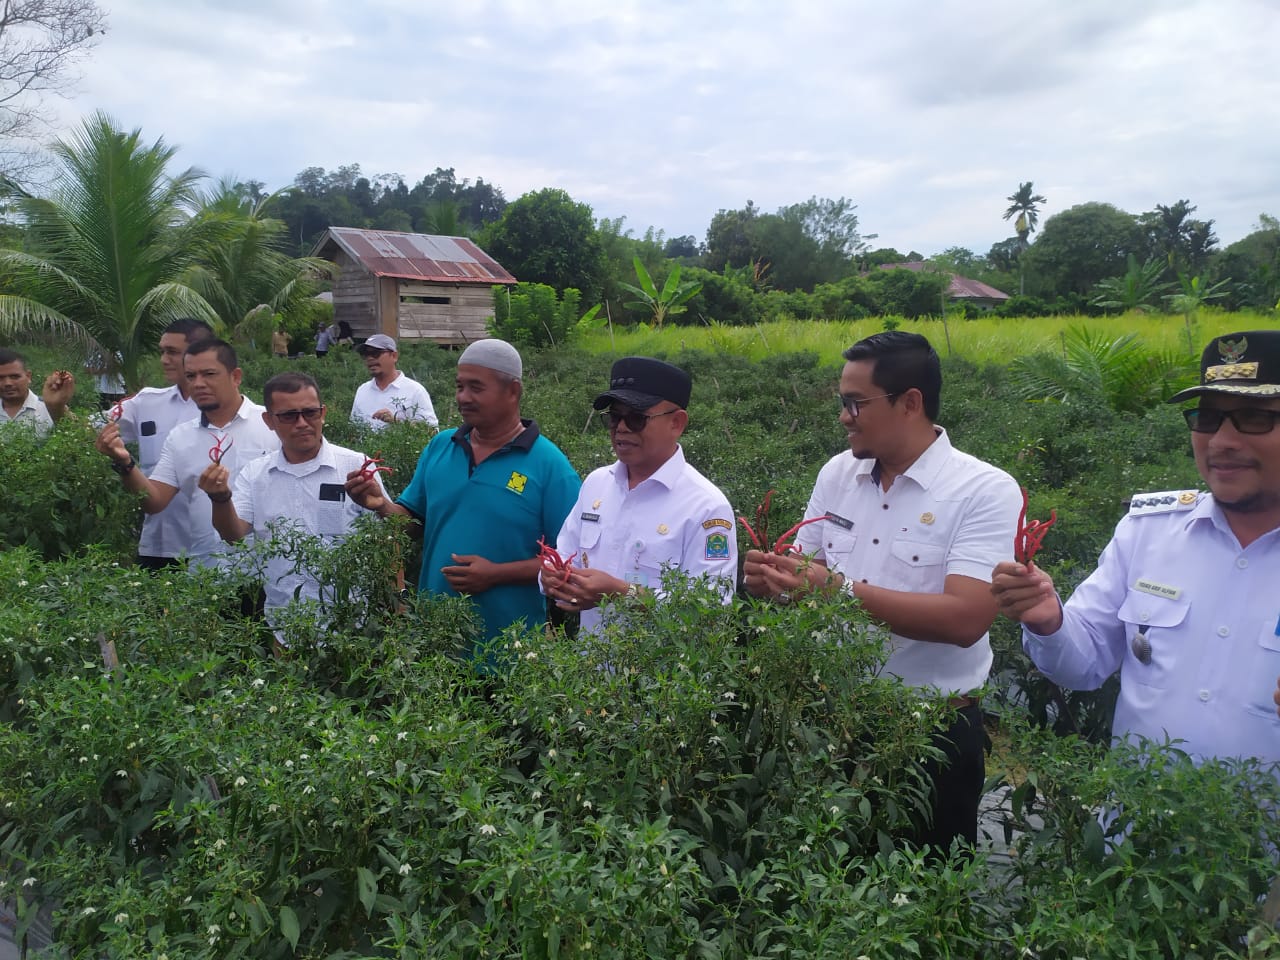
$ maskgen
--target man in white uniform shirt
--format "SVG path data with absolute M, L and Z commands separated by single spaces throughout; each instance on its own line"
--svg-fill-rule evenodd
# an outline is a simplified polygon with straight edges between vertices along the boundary
M 840 422 L 847 432 L 850 450 L 831 459 L 820 471 L 804 518 L 825 518 L 800 530 L 795 543 L 813 561 L 750 550 L 743 567 L 747 590 L 756 596 L 793 597 L 811 589 L 843 593 L 889 629 L 886 671 L 927 696 L 947 698 L 957 711 L 955 721 L 934 740 L 945 756 L 941 764 L 925 764 L 933 785 L 931 822 L 917 833 L 916 840 L 944 852 L 956 838 L 976 843 L 977 811 L 985 775 L 982 713 L 972 693 L 985 684 L 992 661 L 988 632 L 997 610 L 989 588 L 992 565 L 1011 557 L 1021 498 L 1018 486 L 1008 474 L 952 447 L 946 431 L 937 425 L 942 379 L 938 356 L 924 336 L 892 330 L 866 338 L 845 351 L 840 386 Z
M 198 482 L 212 504 L 212 522 L 223 539 L 232 544 L 251 536 L 258 542 L 270 540 L 274 523 L 286 523 L 298 531 L 331 542 L 349 533 L 356 518 L 366 512 L 344 489 L 349 476 L 365 464 L 364 454 L 328 443 L 323 436 L 325 410 L 315 380 L 306 374 L 284 373 L 271 377 L 264 386 L 264 421 L 279 438 L 281 449 L 244 467 L 234 479 L 225 465 L 208 463 Z M 267 619 L 295 598 L 320 599 L 320 584 L 312 577 L 296 569 L 292 560 L 272 556 L 266 565 L 265 608 Z M 387 496 L 375 474 L 379 496 Z
M 44 382 L 42 396 L 37 396 L 30 388 L 32 374 L 23 355 L 10 349 L 0 348 L 0 426 L 11 424 L 25 425 L 38 436 L 44 436 L 53 428 L 53 424 L 63 416 L 75 389 L 75 379 L 69 372 L 59 371 L 49 375 Z
M 598 606 L 604 598 L 633 597 L 643 592 L 660 592 L 662 569 L 672 566 L 691 576 L 706 575 L 716 579 L 726 603 L 731 599 L 736 585 L 737 556 L 732 509 L 723 493 L 686 461 L 679 439 L 687 427 L 691 380 L 685 370 L 646 356 L 619 359 L 612 367 L 610 389 L 595 399 L 594 409 L 604 412 L 617 462 L 593 471 L 584 482 L 555 542 L 561 556 L 578 555 L 568 577 L 544 565 L 540 576 L 543 589 L 562 609 L 581 611 L 581 630 L 597 632 L 602 621 Z
M 1202 355 L 1200 384 L 1177 393 L 1168 402 L 1196 399 L 1198 406 L 1184 411 L 1196 465 L 1211 493 L 1191 490 L 1136 494 L 1094 570 L 1063 605 L 1049 576 L 1033 564 L 1001 563 L 994 571 L 992 589 L 1003 613 L 1023 625 L 1023 646 L 1046 677 L 1071 689 L 1094 689 L 1119 670 L 1120 688 L 1112 729 L 1115 737 L 1183 740 L 1182 748 L 1196 758 L 1254 757 L 1268 763 L 1280 761 L 1280 723 L 1272 701 L 1280 671 L 1280 382 L 1280 330 L 1231 333 L 1212 339 Z
M 146 387 L 119 403 L 119 415 L 110 414 L 124 443 L 138 445 L 138 467 L 148 476 L 153 474 L 169 432 L 180 423 L 198 418 L 200 411 L 189 391 L 183 366 L 185 353 L 190 344 L 213 336 L 213 330 L 205 322 L 191 318 L 183 318 L 168 324 L 158 341 L 163 376 L 170 385 L 158 388 Z M 159 513 L 144 515 L 138 548 L 138 564 L 149 569 L 157 569 L 174 563 L 190 541 L 186 527 L 188 512 L 181 502 L 173 502 Z
M 197 566 L 212 566 L 225 551 L 225 545 L 213 527 L 210 501 L 198 488 L 198 479 L 212 460 L 218 459 L 232 474 L 259 457 L 280 447 L 278 439 L 261 417 L 265 409 L 239 393 L 242 375 L 234 349 L 223 340 L 205 339 L 189 345 L 182 361 L 189 394 L 201 413 L 197 418 L 181 423 L 170 432 L 150 477 L 143 473 L 125 445 L 117 423 L 107 424 L 94 443 L 109 458 L 127 490 L 144 495 L 142 507 L 149 514 L 159 513 L 177 498 L 186 510 L 186 543 L 180 544 L 180 553 Z
M 377 334 L 369 338 L 356 349 L 364 360 L 372 379 L 364 383 L 357 389 L 351 412 L 351 420 L 361 423 L 366 423 L 377 431 L 398 420 L 420 420 L 437 427 L 438 421 L 430 396 L 424 386 L 397 370 L 398 353 L 395 339 L 383 334 Z

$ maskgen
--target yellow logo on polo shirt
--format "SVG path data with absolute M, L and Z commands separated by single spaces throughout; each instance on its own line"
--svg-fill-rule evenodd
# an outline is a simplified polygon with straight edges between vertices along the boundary
M 522 495 L 528 480 L 528 476 L 513 470 L 509 479 L 506 488 L 511 491 Z

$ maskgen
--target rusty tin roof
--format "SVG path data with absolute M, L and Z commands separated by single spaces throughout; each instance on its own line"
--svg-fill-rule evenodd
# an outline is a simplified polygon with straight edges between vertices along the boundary
M 313 255 L 331 258 L 333 245 L 341 248 L 366 270 L 376 276 L 421 281 L 475 284 L 514 284 L 516 279 L 468 238 L 341 227 L 330 227 L 316 245 Z
M 976 280 L 948 273 L 949 281 L 947 296 L 953 299 L 974 299 L 1009 300 L 1009 295 L 995 288 Z M 928 261 L 910 261 L 896 263 L 880 264 L 880 270 L 904 269 L 919 272 L 943 272 L 934 264 Z

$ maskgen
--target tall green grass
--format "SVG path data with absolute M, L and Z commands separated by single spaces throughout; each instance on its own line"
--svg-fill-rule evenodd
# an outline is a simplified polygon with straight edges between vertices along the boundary
M 1191 333 L 1193 349 L 1188 348 L 1188 330 L 1182 315 L 1156 315 L 1133 312 L 1111 317 L 1065 316 L 1022 318 L 984 318 L 972 320 L 901 320 L 898 328 L 927 336 L 942 356 L 955 355 L 977 363 L 989 362 L 1006 364 L 1016 357 L 1058 347 L 1067 328 L 1079 327 L 1114 336 L 1135 332 L 1148 348 L 1185 350 L 1197 356 L 1208 340 L 1223 333 L 1254 329 L 1280 329 L 1280 318 L 1273 312 L 1242 311 L 1236 313 L 1206 308 L 1193 323 Z M 580 338 L 579 345 L 589 352 L 620 356 L 671 354 L 687 349 L 733 354 L 757 360 L 770 355 L 807 350 L 833 358 L 855 341 L 884 329 L 884 317 L 855 321 L 783 321 L 740 327 L 722 325 L 668 326 L 658 331 L 645 326 L 596 330 Z

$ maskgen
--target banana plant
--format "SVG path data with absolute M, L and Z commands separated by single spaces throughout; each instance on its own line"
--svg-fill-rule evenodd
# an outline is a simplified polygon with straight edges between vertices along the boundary
M 618 284 L 636 297 L 628 306 L 651 310 L 654 326 L 660 329 L 666 319 L 684 312 L 687 304 L 701 289 L 702 283 L 689 281 L 680 283 L 681 267 L 674 264 L 660 291 L 657 287 L 638 256 L 632 259 L 639 286 L 623 283 Z

